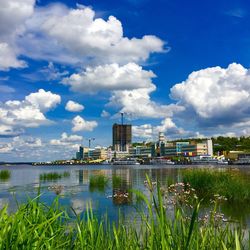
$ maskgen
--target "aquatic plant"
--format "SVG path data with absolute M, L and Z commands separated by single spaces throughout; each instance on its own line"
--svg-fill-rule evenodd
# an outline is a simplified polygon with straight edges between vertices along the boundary
M 138 216 L 141 223 L 135 222 L 126 225 L 121 218 L 117 223 L 110 223 L 107 218 L 98 220 L 94 215 L 90 205 L 82 217 L 75 215 L 75 218 L 70 218 L 66 211 L 60 206 L 57 198 L 50 206 L 45 205 L 39 201 L 39 197 L 19 206 L 17 211 L 12 214 L 8 214 L 6 206 L 0 212 L 0 249 L 96 249 L 100 250 L 117 249 L 182 249 L 190 250 L 197 249 L 247 249 L 249 245 L 249 238 L 244 237 L 244 230 L 234 224 L 225 223 L 222 227 L 214 223 L 214 212 L 209 215 L 205 224 L 199 220 L 199 203 L 195 206 L 191 215 L 187 217 L 181 210 L 176 209 L 174 219 L 169 215 L 163 205 L 162 194 L 159 185 L 154 188 L 149 180 L 150 194 L 149 199 L 139 191 L 134 190 L 134 193 L 142 199 L 146 206 L 146 210 L 138 211 Z
M 115 187 L 116 188 L 121 186 L 122 182 L 122 178 L 120 176 L 114 175 L 113 174 L 112 181 L 113 187 Z
M 103 175 L 92 175 L 91 177 L 90 175 L 89 186 L 90 191 L 94 191 L 96 190 L 101 191 L 101 192 L 105 190 L 105 189 L 108 185 L 108 181 L 109 181 L 107 177 Z
M 237 201 L 238 202 L 243 202 L 250 201 L 250 185 L 249 181 L 238 172 L 229 170 L 222 171 L 213 169 L 187 169 L 182 172 L 183 176 L 183 182 L 188 183 L 196 190 L 197 194 L 200 199 L 208 200 L 212 198 L 215 194 L 219 194 L 219 195 L 224 197 L 231 202 Z
M 0 173 L 0 180 L 3 181 L 7 181 L 11 176 L 11 172 L 8 170 L 1 170 Z
M 54 172 L 52 172 L 40 174 L 39 178 L 41 179 L 39 180 L 46 181 L 51 181 L 60 179 L 69 177 L 70 175 L 70 173 L 66 171 L 62 173 Z

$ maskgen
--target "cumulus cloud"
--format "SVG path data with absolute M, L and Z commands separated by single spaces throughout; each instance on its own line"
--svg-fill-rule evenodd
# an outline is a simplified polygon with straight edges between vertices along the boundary
M 144 124 L 142 125 L 136 126 L 132 126 L 132 131 L 133 137 L 138 138 L 153 139 L 153 126 L 150 124 Z
M 75 117 L 72 121 L 73 126 L 72 130 L 73 132 L 84 131 L 93 131 L 94 128 L 98 126 L 98 123 L 95 121 L 87 121 L 85 120 L 80 116 L 79 115 Z
M 26 63 L 24 61 L 20 60 L 17 59 L 17 56 L 14 50 L 6 43 L 1 43 L 0 41 L 0 70 L 5 71 L 10 69 L 8 68 L 22 68 L 26 67 Z
M 82 141 L 83 139 L 83 137 L 78 135 L 69 135 L 65 132 L 61 134 L 61 138 L 59 139 L 54 139 L 50 140 L 50 145 L 57 146 L 65 146 L 74 147 L 72 148 L 77 149 Z
M 53 38 L 57 40 L 59 44 L 63 46 L 77 55 L 90 57 L 102 62 L 119 62 L 124 63 L 134 61 L 146 60 L 152 52 L 163 52 L 163 42 L 158 38 L 154 36 L 145 36 L 141 39 L 134 38 L 130 39 L 123 37 L 123 30 L 121 22 L 113 16 L 111 16 L 106 20 L 99 18 L 95 18 L 95 12 L 89 7 L 84 8 L 76 9 L 69 9 L 66 13 L 49 16 L 43 24 L 42 27 L 44 31 Z
M 64 78 L 63 82 L 65 85 L 69 85 L 73 91 L 87 93 L 87 92 L 94 93 L 103 90 L 129 90 L 133 89 L 146 88 L 151 86 L 152 84 L 151 78 L 155 77 L 155 74 L 151 71 L 147 71 L 142 69 L 142 67 L 134 63 L 129 63 L 123 66 L 120 66 L 116 63 L 112 64 L 101 65 L 96 67 L 87 67 L 86 70 L 80 73 L 71 75 L 69 78 Z
M 160 125 L 156 125 L 154 126 L 151 124 L 146 124 L 134 126 L 132 127 L 133 131 L 133 135 L 135 138 L 153 140 L 157 140 L 158 138 L 159 132 L 163 132 L 166 136 L 167 138 L 172 139 L 176 139 L 181 137 L 184 138 L 202 138 L 205 136 L 196 131 L 192 131 L 186 130 L 181 127 L 177 126 L 174 121 L 170 118 L 166 118 L 161 121 Z
M 37 59 L 45 59 L 58 62 L 70 64 L 80 63 L 85 65 L 90 64 L 118 63 L 125 64 L 129 62 L 138 62 L 147 60 L 151 53 L 164 51 L 164 42 L 157 37 L 152 35 L 147 35 L 140 38 L 128 38 L 123 35 L 123 28 L 121 22 L 112 15 L 106 20 L 102 18 L 96 18 L 95 11 L 88 7 L 78 5 L 76 9 L 70 9 L 64 5 L 57 3 L 42 7 L 36 7 L 34 14 L 26 22 L 26 32 L 24 36 L 20 37 L 18 41 L 22 48 L 22 52 L 27 56 Z
M 49 124 L 50 122 L 45 116 L 45 112 L 55 107 L 61 100 L 59 95 L 54 94 L 49 91 L 47 92 L 41 89 L 37 93 L 32 93 L 24 98 L 26 99 L 21 101 L 17 100 L 9 100 L 4 103 L 0 103 L 0 135 L 5 136 L 13 136 L 19 134 L 25 130 L 22 129 L 32 127 L 37 127 L 41 125 Z
M 25 0 L 21 1 L 17 0 L 10 0 L 6 1 L 4 0 L 0 0 L 0 6 L 1 4 L 0 13 L 0 70 L 7 70 L 12 67 L 15 68 L 22 68 L 26 66 L 25 62 L 21 60 L 18 60 L 19 50 L 17 44 L 16 46 L 16 41 L 17 37 L 21 35 L 25 30 L 25 21 L 32 15 L 34 10 L 35 0 Z
M 145 88 L 137 89 L 129 91 L 130 90 L 118 91 L 113 91 L 107 106 L 111 106 L 121 108 L 120 112 L 125 113 L 132 118 L 150 117 L 151 118 L 162 118 L 167 116 L 169 117 L 173 116 L 173 114 L 184 110 L 185 109 L 181 106 L 173 104 L 167 105 L 162 105 L 158 103 L 151 100 L 150 95 L 156 88 L 155 85 L 151 85 L 149 88 Z
M 177 100 L 178 104 L 185 107 L 190 117 L 195 117 L 197 122 L 202 125 L 203 124 L 207 126 L 216 126 L 223 125 L 227 126 L 244 121 L 246 117 L 248 117 L 250 113 L 250 77 L 249 70 L 245 69 L 241 64 L 232 63 L 227 68 L 215 67 L 204 69 L 190 74 L 187 80 L 175 85 L 171 89 L 171 97 L 176 100 Z
M 69 100 L 66 104 L 65 109 L 70 112 L 81 112 L 84 108 L 84 106 L 76 102 Z
M 59 95 L 55 94 L 54 94 L 50 91 L 46 91 L 42 89 L 39 89 L 39 91 L 35 93 L 31 93 L 31 94 L 25 97 L 25 101 L 26 100 L 42 111 L 47 111 L 54 108 L 61 102 L 61 98 Z

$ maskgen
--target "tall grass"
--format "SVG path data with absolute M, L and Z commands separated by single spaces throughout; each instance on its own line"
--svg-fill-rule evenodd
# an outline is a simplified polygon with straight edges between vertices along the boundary
M 112 180 L 112 184 L 114 188 L 117 188 L 121 186 L 122 182 L 122 178 L 119 176 L 113 175 Z
M 90 175 L 89 187 L 90 191 L 95 191 L 95 190 L 103 192 L 108 185 L 108 181 L 109 181 L 107 177 L 103 175 L 92 175 L 91 177 Z
M 78 216 L 72 221 L 64 210 L 59 206 L 57 198 L 51 206 L 46 206 L 37 199 L 31 200 L 26 204 L 20 206 L 16 213 L 12 214 L 7 214 L 7 206 L 0 211 L 0 249 L 89 249 L 157 249 L 186 249 L 202 249 L 240 249 L 247 248 L 247 242 L 243 242 L 243 230 L 232 225 L 227 225 L 219 226 L 215 222 L 213 214 L 205 226 L 199 222 L 199 204 L 196 205 L 190 217 L 185 214 L 178 207 L 175 211 L 175 218 L 172 220 L 163 204 L 162 195 L 159 185 L 154 193 L 152 184 L 149 181 L 150 198 L 146 198 L 146 196 L 138 191 L 133 191 L 136 195 L 141 197 L 145 204 L 147 210 L 139 212 L 141 223 L 135 225 L 132 221 L 130 225 L 125 225 L 121 220 L 116 224 L 108 222 L 109 219 L 97 220 L 93 213 L 91 208 L 87 209 L 83 219 Z
M 216 194 L 226 197 L 229 201 L 234 202 L 245 202 L 250 201 L 250 182 L 245 178 L 238 172 L 228 170 L 222 171 L 211 169 L 190 169 L 183 171 L 183 179 L 184 183 L 189 183 L 196 191 L 199 198 L 210 199 Z
M 8 170 L 1 170 L 0 173 L 0 179 L 1 181 L 5 181 L 9 180 L 11 176 L 11 172 Z
M 39 178 L 40 178 L 41 181 L 51 181 L 60 179 L 69 177 L 70 175 L 70 173 L 66 171 L 62 173 L 54 172 L 52 172 L 40 174 Z

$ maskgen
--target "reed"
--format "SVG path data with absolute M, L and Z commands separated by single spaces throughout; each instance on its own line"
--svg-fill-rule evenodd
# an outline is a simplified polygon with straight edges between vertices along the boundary
M 211 169 L 190 169 L 183 171 L 183 182 L 188 183 L 195 189 L 200 199 L 210 199 L 216 194 L 226 197 L 226 199 L 232 202 L 245 202 L 250 201 L 250 185 L 249 181 L 242 175 L 238 171 L 227 170 L 223 171 Z
M 106 176 L 102 175 L 92 175 L 91 177 L 90 175 L 89 186 L 90 191 L 95 191 L 95 190 L 103 192 L 108 185 L 109 180 L 108 179 Z
M 65 171 L 66 172 L 60 173 L 56 172 L 52 172 L 40 174 L 39 178 L 40 178 L 41 181 L 51 181 L 60 179 L 69 177 L 70 175 L 70 173 Z
M 0 179 L 1 181 L 5 181 L 9 180 L 11 176 L 11 172 L 8 170 L 1 170 L 0 173 Z
M 112 183 L 114 188 L 115 187 L 116 188 L 121 186 L 122 182 L 122 178 L 119 176 L 114 175 L 112 178 Z

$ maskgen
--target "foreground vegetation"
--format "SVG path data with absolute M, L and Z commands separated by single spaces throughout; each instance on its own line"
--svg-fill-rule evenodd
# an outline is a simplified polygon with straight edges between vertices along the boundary
M 108 185 L 109 180 L 105 175 L 101 175 L 102 174 L 98 175 L 94 175 L 90 176 L 89 187 L 90 191 L 96 191 L 94 190 L 100 191 L 101 191 L 101 192 L 105 190 L 105 189 Z
M 11 176 L 11 172 L 8 170 L 1 170 L 0 173 L 0 180 L 3 181 L 9 180 L 9 179 Z
M 148 181 L 149 198 L 137 191 L 134 191 L 134 195 L 139 196 L 145 206 L 143 210 L 137 212 L 140 219 L 140 223 L 136 222 L 126 225 L 120 220 L 117 224 L 111 223 L 106 219 L 98 220 L 94 217 L 91 209 L 87 209 L 82 219 L 75 215 L 74 219 L 70 218 L 66 211 L 59 206 L 58 199 L 49 207 L 39 201 L 39 197 L 19 207 L 16 213 L 8 214 L 6 207 L 0 211 L 0 249 L 106 249 L 210 249 L 248 249 L 247 242 L 243 242 L 243 230 L 233 225 L 222 224 L 223 222 L 215 218 L 216 210 L 212 211 L 206 221 L 200 220 L 199 213 L 199 204 L 196 204 L 191 214 L 186 214 L 183 209 L 175 207 L 175 214 L 174 219 L 169 215 L 164 204 L 164 194 L 159 186 L 154 186 Z
M 69 177 L 70 175 L 70 173 L 65 171 L 66 172 L 60 173 L 56 172 L 52 172 L 40 174 L 40 177 L 39 175 L 40 180 L 45 181 L 51 181 L 60 179 Z
M 231 170 L 225 170 L 223 171 L 211 169 L 188 169 L 183 172 L 183 183 L 189 183 L 195 190 L 200 199 L 211 199 L 215 194 L 219 194 L 220 196 L 224 196 L 228 201 L 233 202 L 250 202 L 250 185 L 249 180 L 244 177 L 240 172 Z

